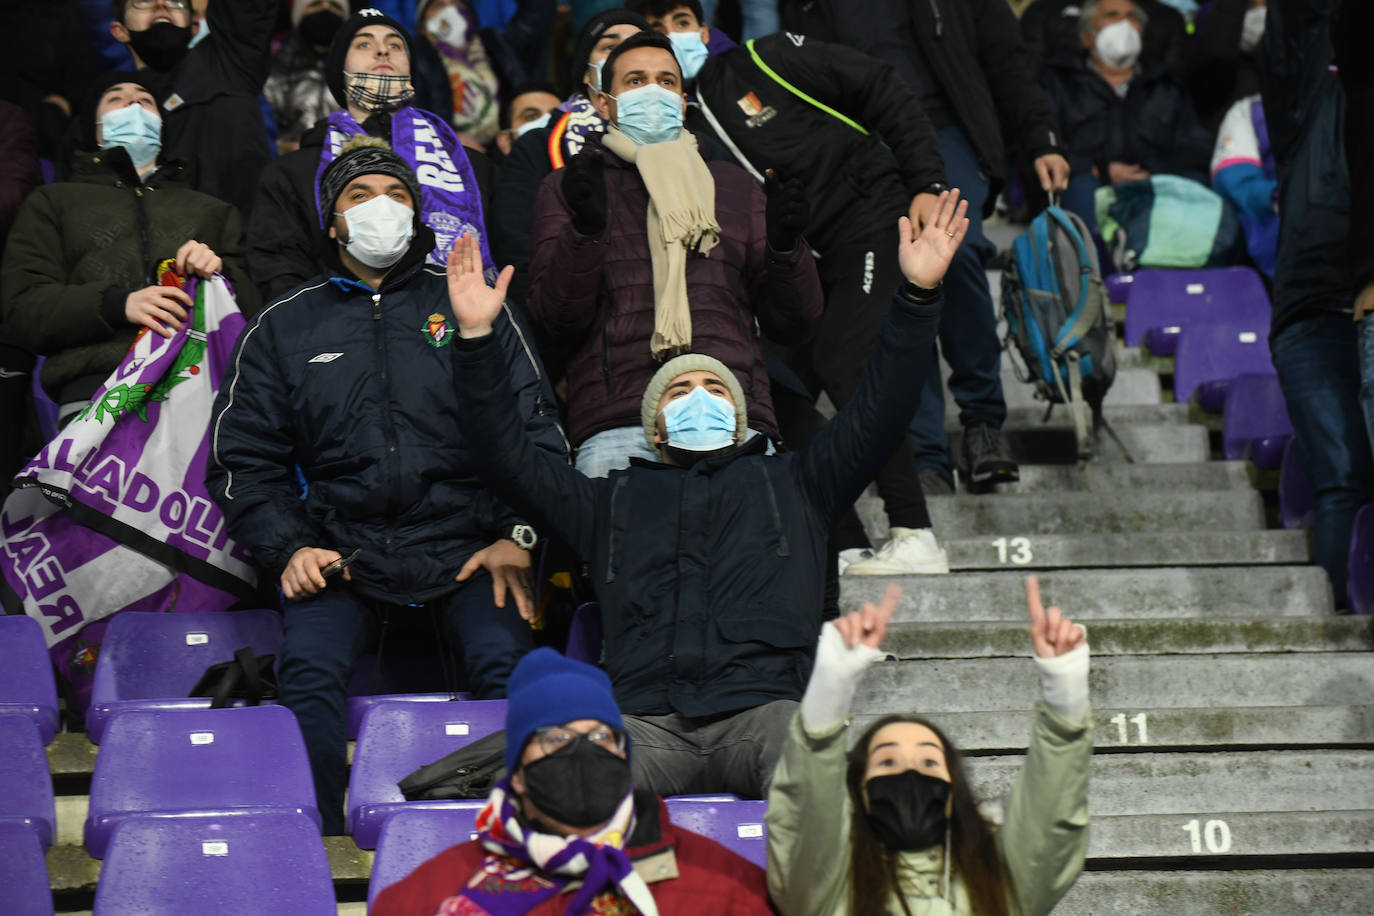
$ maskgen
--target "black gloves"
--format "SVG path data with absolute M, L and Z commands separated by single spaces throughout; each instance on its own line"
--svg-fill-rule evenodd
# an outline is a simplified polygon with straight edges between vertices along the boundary
M 573 215 L 573 226 L 578 233 L 585 236 L 599 235 L 605 230 L 607 218 L 607 200 L 604 173 L 604 159 L 599 155 L 581 153 L 568 160 L 562 179 L 562 189 L 564 198 Z
M 809 222 L 811 211 L 805 187 L 800 179 L 794 177 L 785 179 L 778 178 L 772 169 L 767 169 L 764 187 L 766 198 L 766 231 L 768 248 L 779 253 L 787 253 L 792 251 Z

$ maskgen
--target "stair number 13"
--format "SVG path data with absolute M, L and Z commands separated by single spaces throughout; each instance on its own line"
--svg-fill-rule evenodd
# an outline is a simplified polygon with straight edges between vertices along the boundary
M 1003 564 L 1011 563 L 1018 565 L 1026 565 L 1032 562 L 1033 558 L 1030 540 L 1025 537 L 1014 537 L 1009 539 L 1004 537 L 993 540 L 993 546 L 997 549 L 999 562 Z

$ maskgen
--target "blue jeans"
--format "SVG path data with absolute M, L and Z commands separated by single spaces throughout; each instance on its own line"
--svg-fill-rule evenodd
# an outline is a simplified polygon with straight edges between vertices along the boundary
M 1357 324 L 1362 381 L 1360 396 L 1372 448 L 1374 448 L 1374 312 L 1370 312 Z
M 343 808 L 347 779 L 346 722 L 348 684 L 356 661 L 379 631 L 382 611 L 393 614 L 428 613 L 429 609 L 390 605 L 370 601 L 335 585 L 306 600 L 284 602 L 284 639 L 278 659 L 280 702 L 296 715 L 310 760 L 325 835 L 343 834 L 345 824 Z M 531 632 L 509 601 L 506 609 L 495 607 L 489 575 L 483 570 L 454 592 L 430 603 L 441 615 L 448 638 L 460 643 L 470 688 L 478 699 L 504 698 L 506 680 L 519 658 L 533 647 Z
M 645 460 L 659 462 L 663 460 L 648 444 L 641 426 L 633 426 L 604 430 L 589 437 L 577 447 L 574 462 L 576 469 L 589 478 L 606 478 L 612 470 L 629 468 L 630 458 L 640 458 Z M 749 429 L 747 438 L 751 439 L 760 433 Z M 771 442 L 766 453 L 773 454 L 775 450 Z
M 772 34 L 779 30 L 778 0 L 739 0 L 742 18 L 742 31 L 741 40 L 746 41 Z M 720 0 L 702 0 L 702 5 L 704 20 L 703 24 L 710 25 L 714 17 Z
M 1273 358 L 1295 433 L 1295 439 L 1314 489 L 1314 559 L 1329 575 L 1338 609 L 1347 604 L 1348 555 L 1354 519 L 1360 506 L 1374 500 L 1374 457 L 1360 402 L 1360 363 L 1354 325 L 1347 315 L 1331 314 L 1302 319 L 1283 329 L 1271 342 Z
M 939 348 L 951 370 L 949 387 L 960 410 L 960 421 L 962 426 L 985 425 L 1000 429 L 1007 414 L 1000 376 L 1001 346 L 997 337 L 995 314 L 984 265 L 997 253 L 982 231 L 982 210 L 989 191 L 988 181 L 978 168 L 976 152 L 960 127 L 945 127 L 937 132 L 949 184 L 961 190 L 961 199 L 968 201 L 969 230 L 944 279 L 944 302 L 939 331 Z M 910 426 L 917 466 L 934 468 L 952 480 L 953 467 L 945 431 L 944 389 L 938 360 L 931 358 L 917 413 Z

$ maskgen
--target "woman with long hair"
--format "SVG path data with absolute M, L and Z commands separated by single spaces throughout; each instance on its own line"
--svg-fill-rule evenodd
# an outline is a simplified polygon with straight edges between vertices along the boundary
M 1028 751 L 999 828 L 984 821 L 958 749 L 934 723 L 916 716 L 890 715 L 873 723 L 846 754 L 850 705 L 863 672 L 885 654 L 878 649 L 901 592 L 892 585 L 878 608 L 870 604 L 823 627 L 814 670 L 771 784 L 768 811 L 768 881 L 771 895 L 783 916 L 926 916 L 1035 916 L 1051 911 L 1083 869 L 1088 838 L 1087 780 L 1092 750 L 1092 732 L 1087 683 L 1089 655 L 1085 631 L 1053 607 L 1044 611 L 1035 576 L 1026 581 L 1032 647 L 1041 689 Z

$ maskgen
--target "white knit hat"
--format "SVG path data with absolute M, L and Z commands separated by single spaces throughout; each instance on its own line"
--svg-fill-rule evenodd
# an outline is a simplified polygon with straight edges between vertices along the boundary
M 704 354 L 684 354 L 668 361 L 661 366 L 647 385 L 641 401 L 641 421 L 646 439 L 650 447 L 658 451 L 659 447 L 654 441 L 659 402 L 671 382 L 682 374 L 695 371 L 708 371 L 719 377 L 725 384 L 734 402 L 736 422 L 736 442 L 743 442 L 747 432 L 747 409 L 743 391 L 734 373 L 723 362 Z

